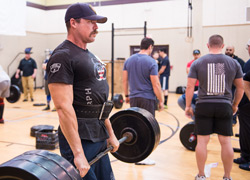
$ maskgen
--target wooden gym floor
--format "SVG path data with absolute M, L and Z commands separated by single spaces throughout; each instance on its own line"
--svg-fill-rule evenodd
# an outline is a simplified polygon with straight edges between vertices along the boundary
M 110 156 L 114 173 L 117 180 L 177 180 L 181 179 L 188 180 L 192 180 L 197 173 L 195 153 L 186 149 L 181 143 L 179 139 L 179 133 L 181 128 L 191 120 L 184 116 L 184 111 L 177 105 L 177 100 L 180 95 L 178 95 L 170 92 L 168 105 L 168 109 L 161 112 L 156 112 L 156 118 L 160 124 L 161 132 L 161 140 L 167 140 L 158 146 L 151 154 L 149 158 L 156 161 L 156 165 L 150 166 L 141 166 L 125 163 L 118 161 L 111 155 Z M 5 162 L 29 150 L 35 150 L 35 137 L 30 137 L 30 128 L 35 125 L 39 125 L 43 124 L 50 125 L 57 127 L 59 123 L 57 113 L 49 111 L 41 111 L 46 106 L 33 106 L 33 103 L 46 103 L 46 97 L 43 90 L 37 89 L 35 92 L 34 102 L 22 102 L 23 98 L 21 97 L 17 103 L 11 104 L 5 100 L 5 108 L 4 115 L 5 123 L 0 125 L 0 164 Z M 216 135 L 212 135 L 208 147 L 208 153 L 207 164 L 214 163 L 218 163 L 217 167 L 211 169 L 211 177 L 207 180 L 218 180 L 222 179 L 223 173 L 223 166 L 220 157 L 220 147 Z M 237 164 L 233 164 L 232 174 L 231 175 L 234 180 L 250 180 L 250 172 L 239 169 Z M 237 137 L 232 136 L 232 141 L 233 147 L 239 147 L 239 141 Z M 234 132 L 238 134 L 238 123 L 234 128 Z M 236 158 L 240 156 L 240 154 L 235 152 L 234 157 Z M 130 106 L 124 103 L 123 108 L 127 108 Z M 51 151 L 60 154 L 58 149 Z M 113 109 L 111 115 L 119 110 Z M 53 103 L 51 103 L 52 109 L 53 107 Z M 178 120 L 180 124 L 178 128 Z

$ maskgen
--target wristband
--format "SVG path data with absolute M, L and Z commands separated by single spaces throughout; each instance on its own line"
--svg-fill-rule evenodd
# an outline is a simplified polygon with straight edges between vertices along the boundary
M 125 95 L 125 97 L 129 97 L 129 95 Z

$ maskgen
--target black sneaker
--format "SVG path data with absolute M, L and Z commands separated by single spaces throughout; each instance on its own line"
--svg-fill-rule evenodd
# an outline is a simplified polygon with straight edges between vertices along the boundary
M 47 107 L 43 109 L 43 111 L 50 110 L 50 107 L 48 105 Z
M 23 102 L 27 102 L 29 100 L 25 99 L 24 98 Z
M 34 100 L 32 97 L 31 99 L 32 103 Z
M 244 170 L 250 171 L 250 162 L 246 162 L 248 163 L 240 164 L 239 167 L 240 168 Z
M 232 161 L 237 164 L 242 164 L 247 163 L 247 160 L 246 160 L 242 157 L 235 159 Z

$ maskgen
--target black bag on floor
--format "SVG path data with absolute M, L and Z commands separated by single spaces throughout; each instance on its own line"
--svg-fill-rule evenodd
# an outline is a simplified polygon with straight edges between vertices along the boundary
M 184 94 L 186 89 L 186 87 L 184 86 L 178 86 L 176 89 L 176 94 Z

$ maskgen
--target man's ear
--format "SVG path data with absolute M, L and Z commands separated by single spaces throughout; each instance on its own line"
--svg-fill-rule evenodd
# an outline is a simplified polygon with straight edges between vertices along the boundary
M 72 28 L 75 28 L 76 27 L 76 23 L 77 23 L 75 19 L 73 18 L 70 19 L 70 24 Z

